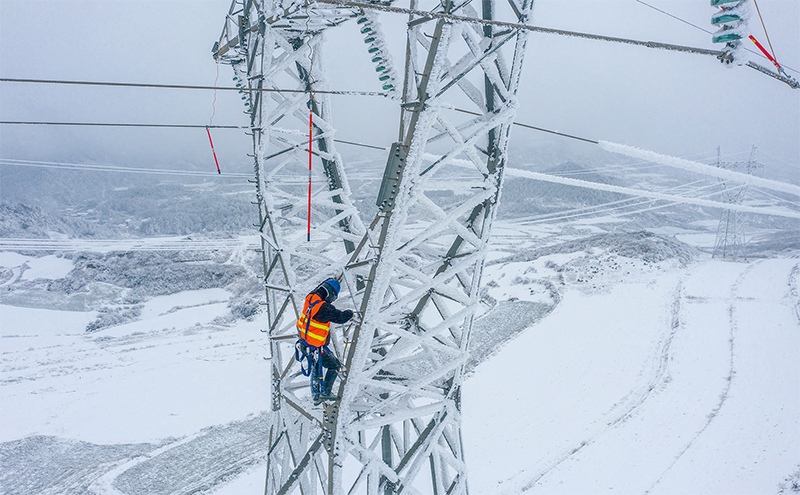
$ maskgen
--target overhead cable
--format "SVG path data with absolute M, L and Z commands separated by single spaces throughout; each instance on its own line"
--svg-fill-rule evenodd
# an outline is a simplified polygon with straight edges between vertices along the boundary
M 237 129 L 250 129 L 250 126 L 220 125 L 204 125 L 182 124 L 160 124 L 138 123 L 107 123 L 85 122 L 64 122 L 42 121 L 0 121 L 0 124 L 15 125 L 41 125 L 64 126 L 87 126 L 110 127 L 138 127 L 161 128 L 184 128 Z
M 9 125 L 41 125 L 64 126 L 86 126 L 109 127 L 139 127 L 162 128 L 184 128 L 237 129 L 251 129 L 251 126 L 219 125 L 210 125 L 212 126 L 189 124 L 159 124 L 137 123 L 107 123 L 85 122 L 65 122 L 43 121 L 0 121 L 0 125 L 4 124 Z M 512 124 L 522 127 L 594 144 L 598 144 L 598 141 L 546 129 L 518 122 L 512 122 Z M 344 140 L 334 139 L 334 142 L 373 149 L 381 150 L 385 150 L 388 148 Z M 481 115 L 479 113 L 457 108 L 452 109 L 462 113 L 477 116 Z
M 634 0 L 637 2 L 650 8 L 666 15 L 691 26 L 697 29 L 701 30 L 710 35 L 712 35 L 712 32 L 703 28 L 683 19 L 658 8 L 654 6 L 644 2 L 641 0 Z
M 82 81 L 56 80 L 32 79 L 6 78 L 0 78 L 0 82 L 32 83 L 49 84 L 76 85 L 101 86 L 145 88 L 178 89 L 207 90 L 235 91 L 240 92 L 261 92 L 284 93 L 311 93 L 311 90 L 295 89 L 258 88 L 221 87 L 209 86 L 166 84 L 144 83 L 110 82 Z M 314 90 L 314 93 L 351 96 L 377 96 L 391 98 L 394 97 L 388 93 L 368 91 L 348 91 L 326 90 Z
M 692 172 L 716 177 L 761 187 L 776 191 L 785 192 L 800 197 L 800 186 L 758 177 L 751 175 L 680 158 L 661 154 L 639 148 L 606 141 L 600 141 L 599 146 L 603 150 L 628 156 Z
M 217 251 L 222 250 L 253 249 L 258 247 L 255 236 L 241 236 L 234 239 L 150 238 L 126 239 L 46 239 L 8 238 L 0 239 L 0 249 L 7 250 L 47 251 L 98 252 L 102 253 L 124 251 Z
M 546 174 L 510 168 L 506 168 L 506 175 L 513 176 L 591 189 L 618 193 L 626 195 L 671 201 L 677 203 L 689 204 L 757 214 L 795 218 L 800 218 L 800 212 L 790 210 L 765 207 L 754 207 L 696 198 L 685 197 L 643 190 L 563 177 L 559 177 Z
M 649 41 L 644 41 L 556 29 L 540 27 L 531 25 L 463 16 L 438 12 L 424 11 L 380 4 L 365 3 L 348 0 L 315 0 L 319 3 L 362 9 L 378 10 L 386 12 L 404 14 L 431 19 L 442 19 L 484 25 L 489 25 L 542 33 L 606 41 L 669 50 L 708 55 L 717 57 L 722 55 L 721 51 Z
M 539 131 L 573 139 L 582 141 L 594 144 L 598 144 L 598 141 L 593 140 L 563 133 L 533 126 L 517 122 L 512 122 L 512 124 L 522 127 Z M 454 110 L 463 113 L 476 116 L 480 116 L 481 114 L 474 112 L 457 108 L 452 109 Z
M 193 170 L 155 169 L 106 165 L 81 164 L 11 159 L 6 159 L 0 158 L 0 165 L 58 169 L 87 171 L 132 173 L 162 175 L 201 176 L 218 177 L 218 173 L 199 171 Z M 252 174 L 234 173 L 226 173 L 220 177 L 231 178 L 251 178 Z
M 558 221 L 579 219 L 585 217 L 592 217 L 596 218 L 603 215 L 613 214 L 619 216 L 626 216 L 682 204 L 681 202 L 648 198 L 639 198 L 635 197 L 627 199 L 595 206 L 593 211 L 589 211 L 581 212 L 581 209 L 569 210 L 553 214 L 549 214 L 548 217 L 542 216 L 525 219 L 517 223 L 528 225 Z M 693 199 L 707 199 L 715 195 L 720 193 L 720 191 L 710 193 L 706 193 Z M 712 184 L 693 190 L 695 194 L 701 190 L 719 186 L 716 184 Z M 652 206 L 655 202 L 667 201 L 657 206 Z M 677 189 L 683 186 L 679 186 L 671 189 Z M 640 208 L 645 205 L 649 205 L 644 208 Z M 612 206 L 618 203 L 618 206 Z
M 64 126 L 83 126 L 106 127 L 133 127 L 156 128 L 176 128 L 209 129 L 244 129 L 251 130 L 252 126 L 220 125 L 175 124 L 124 123 L 108 123 L 86 122 L 65 122 L 43 121 L 0 121 L 0 125 L 4 124 L 9 125 L 41 125 Z M 338 143 L 378 150 L 386 150 L 386 148 L 372 145 L 337 139 L 332 140 Z

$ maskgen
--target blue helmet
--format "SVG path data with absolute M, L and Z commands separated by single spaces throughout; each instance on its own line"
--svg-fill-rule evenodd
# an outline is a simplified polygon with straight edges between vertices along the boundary
M 337 299 L 340 288 L 340 284 L 338 280 L 334 279 L 329 279 L 325 281 L 319 286 L 326 290 L 327 295 L 325 299 L 329 303 L 334 301 Z

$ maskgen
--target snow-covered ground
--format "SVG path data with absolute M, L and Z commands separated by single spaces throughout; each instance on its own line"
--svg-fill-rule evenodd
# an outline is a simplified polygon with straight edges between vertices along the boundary
M 500 222 L 484 277 L 486 309 L 476 324 L 471 371 L 464 385 L 463 430 L 472 494 L 565 493 L 774 493 L 800 481 L 800 260 L 793 258 L 758 259 L 747 263 L 722 262 L 701 254 L 687 262 L 687 251 L 668 238 L 600 236 L 553 245 L 550 227 Z M 7 494 L 60 493 L 135 494 L 209 492 L 227 495 L 263 492 L 266 418 L 269 402 L 265 340 L 260 319 L 226 321 L 230 291 L 204 288 L 144 300 L 139 316 L 129 322 L 86 333 L 98 311 L 68 311 L 1 305 L 0 402 L 0 485 Z M 17 278 L 59 279 L 73 262 L 53 256 L 37 257 L 0 253 L 0 264 Z M 618 246 L 638 246 L 632 255 Z
M 464 434 L 473 494 L 509 493 L 772 493 L 800 467 L 800 333 L 797 285 L 798 259 L 771 259 L 751 263 L 697 262 L 686 268 L 652 273 L 595 293 L 568 291 L 550 316 L 531 328 L 478 368 L 464 386 Z

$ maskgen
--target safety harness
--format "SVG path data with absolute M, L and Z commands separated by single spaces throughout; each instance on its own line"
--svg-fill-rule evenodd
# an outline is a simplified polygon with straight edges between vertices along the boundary
M 326 346 L 315 347 L 310 345 L 302 339 L 298 339 L 295 345 L 295 358 L 300 364 L 301 371 L 304 376 L 310 376 L 312 393 L 318 395 L 323 393 L 324 385 L 324 370 L 321 360 L 322 351 L 330 353 L 330 349 Z

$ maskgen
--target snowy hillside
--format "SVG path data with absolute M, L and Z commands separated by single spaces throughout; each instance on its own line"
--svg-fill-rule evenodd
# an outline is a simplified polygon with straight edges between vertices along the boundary
M 527 331 L 478 368 L 465 385 L 464 414 L 465 445 L 468 449 L 473 493 L 665 493 L 775 493 L 781 484 L 800 482 L 800 369 L 797 352 L 800 347 L 800 301 L 797 288 L 799 267 L 796 259 L 775 259 L 746 264 L 698 261 L 680 270 L 664 266 L 636 267 L 626 281 L 597 291 L 569 290 L 550 316 Z
M 535 250 L 549 236 L 546 228 L 504 222 L 497 225 L 493 254 L 485 275 L 484 312 L 475 329 L 472 370 L 464 388 L 464 443 L 471 472 L 470 489 L 475 494 L 561 493 L 773 493 L 800 481 L 800 286 L 800 263 L 797 258 L 758 259 L 746 264 L 717 261 L 672 238 L 641 234 L 589 235 Z M 50 309 L 3 303 L 2 333 L 0 483 L 7 494 L 58 493 L 258 493 L 263 490 L 266 416 L 269 405 L 266 346 L 259 315 L 250 320 L 234 317 L 229 306 L 234 288 L 228 281 L 215 288 L 174 287 L 162 295 L 144 293 L 126 323 L 91 329 L 105 307 L 118 307 L 120 296 L 112 265 L 106 292 L 91 290 L 87 308 Z M 36 292 L 30 283 L 57 288 L 76 278 L 72 268 L 85 258 L 34 257 L 5 252 L 0 257 L 5 272 L 4 297 Z

